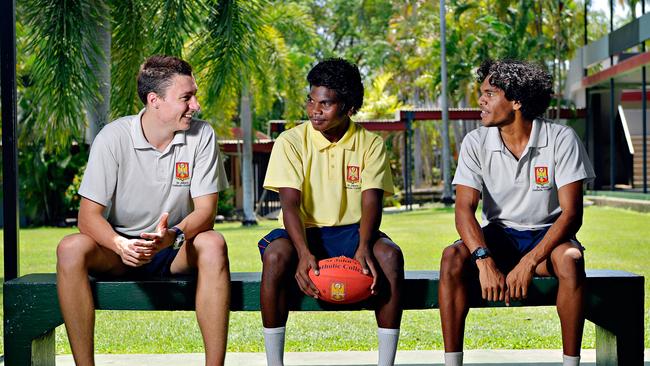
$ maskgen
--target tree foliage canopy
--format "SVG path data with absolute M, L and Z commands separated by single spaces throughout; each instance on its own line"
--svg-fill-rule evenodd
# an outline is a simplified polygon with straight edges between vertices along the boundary
M 201 118 L 210 121 L 223 136 L 238 120 L 242 95 L 249 94 L 254 125 L 261 130 L 267 120 L 282 118 L 290 120 L 304 118 L 305 74 L 317 60 L 332 57 L 343 57 L 357 64 L 362 72 L 368 94 L 367 105 L 360 114 L 369 118 L 386 117 L 402 106 L 432 107 L 440 96 L 440 24 L 438 2 L 422 0 L 134 0 L 25 0 L 18 2 L 17 14 L 19 93 L 19 126 L 21 149 L 36 158 L 28 161 L 64 161 L 75 141 L 81 142 L 88 122 L 85 110 L 98 101 L 110 99 L 110 119 L 135 113 L 142 107 L 137 95 L 136 76 L 139 66 L 147 56 L 160 53 L 188 58 L 195 70 L 202 109 Z M 540 62 L 555 72 L 559 91 L 565 74 L 564 64 L 582 44 L 584 3 L 578 0 L 544 1 L 446 0 L 448 78 L 451 106 L 473 105 L 476 95 L 473 71 L 483 59 L 511 57 Z M 589 30 L 592 41 L 606 30 L 607 16 L 598 12 L 590 16 Z M 110 93 L 101 96 L 98 77 L 102 61 L 107 59 L 110 70 Z M 101 27 L 110 27 L 110 54 L 106 54 L 95 40 Z M 23 169 L 35 169 L 35 163 L 24 163 Z

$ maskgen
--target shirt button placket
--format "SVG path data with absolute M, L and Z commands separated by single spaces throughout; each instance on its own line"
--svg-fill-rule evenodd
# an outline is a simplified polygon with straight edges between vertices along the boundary
M 329 179 L 333 179 L 335 175 L 334 173 L 335 165 L 335 156 L 334 152 L 330 149 L 327 153 L 328 157 L 328 163 L 329 167 L 328 172 L 328 177 Z
M 157 168 L 156 166 L 157 176 L 157 180 L 160 181 L 164 181 L 165 179 L 165 161 L 166 161 L 165 157 L 161 155 L 162 156 L 159 156 L 156 162 Z

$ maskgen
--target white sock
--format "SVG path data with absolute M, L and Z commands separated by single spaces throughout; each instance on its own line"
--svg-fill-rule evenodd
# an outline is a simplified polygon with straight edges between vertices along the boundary
M 445 352 L 444 355 L 445 362 L 445 366 L 462 366 L 463 364 L 463 352 Z
M 285 338 L 285 327 L 269 328 L 264 327 L 263 330 L 267 363 L 268 366 L 283 366 L 283 357 Z
M 563 355 L 563 366 L 579 366 L 580 360 L 580 356 L 571 356 Z
M 378 366 L 392 366 L 394 365 L 400 329 L 378 328 L 378 351 L 379 355 Z

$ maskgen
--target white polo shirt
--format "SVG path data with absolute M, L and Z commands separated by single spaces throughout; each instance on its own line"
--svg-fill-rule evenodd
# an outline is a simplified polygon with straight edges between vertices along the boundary
M 595 178 L 595 174 L 582 143 L 571 128 L 540 119 L 534 119 L 529 141 L 519 162 L 504 144 L 497 127 L 481 127 L 469 133 L 463 140 L 454 179 L 451 184 L 468 186 L 482 192 L 483 206 L 483 226 L 492 223 L 520 230 L 535 230 L 551 226 L 561 213 L 558 197 L 558 189 L 565 185 L 579 180 L 590 181 Z
M 162 213 L 169 212 L 168 222 L 170 227 L 178 223 L 194 209 L 192 198 L 214 193 L 225 189 L 228 185 L 214 130 L 206 121 L 192 120 L 190 130 L 177 132 L 172 141 L 162 153 L 158 151 L 145 139 L 140 122 L 144 109 L 138 115 L 123 117 L 105 126 L 96 137 L 92 145 L 88 162 L 79 191 L 80 195 L 106 207 L 104 215 L 117 232 L 125 235 L 136 236 L 143 232 L 153 232 Z

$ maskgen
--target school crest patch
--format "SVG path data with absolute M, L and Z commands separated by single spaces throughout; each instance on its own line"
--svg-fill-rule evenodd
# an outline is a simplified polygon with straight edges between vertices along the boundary
M 546 166 L 535 166 L 534 170 L 535 180 L 535 185 L 534 190 L 546 190 L 550 189 L 550 185 L 548 167 Z
M 175 174 L 174 185 L 189 185 L 190 173 L 190 168 L 188 162 L 175 162 Z
M 346 175 L 346 188 L 350 188 L 355 189 L 360 188 L 360 170 L 359 166 L 349 165 L 347 166 Z

